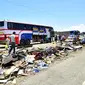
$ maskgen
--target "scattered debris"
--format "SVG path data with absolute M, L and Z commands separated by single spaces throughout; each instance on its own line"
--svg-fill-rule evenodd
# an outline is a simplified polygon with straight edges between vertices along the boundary
M 42 47 L 37 46 L 37 45 L 31 48 L 25 49 L 24 48 L 22 49 L 18 48 L 20 49 L 17 49 L 17 51 L 15 55 L 11 54 L 9 55 L 8 56 L 7 51 L 0 51 L 0 65 L 1 63 L 0 72 L 0 83 L 4 83 L 5 85 L 8 81 L 12 81 L 12 84 L 15 85 L 16 85 L 16 77 L 18 76 L 22 76 L 35 75 L 35 74 L 40 72 L 43 69 L 45 69 L 49 67 L 49 65 L 55 61 L 55 59 L 59 59 L 68 55 L 68 51 L 71 50 L 80 49 L 83 47 L 79 45 L 78 46 L 74 46 L 73 44 L 66 43 L 65 45 L 65 43 L 61 46 L 57 46 L 56 43 L 53 43 L 53 44 L 46 46 L 43 45 Z

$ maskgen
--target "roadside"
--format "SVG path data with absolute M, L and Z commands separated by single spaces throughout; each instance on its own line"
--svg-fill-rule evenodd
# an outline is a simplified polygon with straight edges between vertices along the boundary
M 43 74 L 41 73 L 49 71 L 50 68 L 55 66 L 57 62 L 58 65 L 61 61 L 68 59 L 70 57 L 74 57 L 74 53 L 75 54 L 80 51 L 78 50 L 82 47 L 80 46 L 74 47 L 70 47 L 70 48 L 66 46 L 61 46 L 57 45 L 57 47 L 55 42 L 51 43 L 43 44 L 33 45 L 33 47 L 21 49 L 21 51 L 17 53 L 16 58 L 14 58 L 11 56 L 7 57 L 3 57 L 4 64 L 5 63 L 11 61 L 9 60 L 14 60 L 14 62 L 12 64 L 14 65 L 9 68 L 8 67 L 7 65 L 7 71 L 5 68 L 5 73 L 7 77 L 8 74 L 8 77 L 11 73 L 12 70 L 12 73 L 14 76 L 16 71 L 14 71 L 16 67 L 18 74 L 17 72 L 17 77 L 15 79 L 17 80 L 17 84 L 21 82 L 21 81 L 25 81 L 25 80 L 34 76 L 39 77 L 36 75 Z M 67 51 L 66 49 L 71 49 Z M 74 48 L 76 48 L 75 52 L 74 49 Z M 21 48 L 17 49 L 17 52 L 19 49 Z M 5 54 L 4 50 L 3 53 Z M 3 70 L 2 68 L 1 70 Z M 9 78 L 11 78 L 10 76 Z
M 73 52 L 66 58 L 60 59 L 56 61 L 52 64 L 50 66 L 47 70 L 43 71 L 38 74 L 37 74 L 34 76 L 23 78 L 18 81 L 16 82 L 18 82 L 17 85 L 82 85 L 83 82 L 85 78 L 85 72 L 84 74 L 85 70 L 85 59 L 84 55 L 85 51 L 85 46 L 83 49 L 75 52 Z

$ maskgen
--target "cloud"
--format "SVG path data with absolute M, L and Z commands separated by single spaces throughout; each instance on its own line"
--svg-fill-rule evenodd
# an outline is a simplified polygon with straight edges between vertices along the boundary
M 79 30 L 81 32 L 85 32 L 85 25 L 83 24 L 81 24 L 77 26 L 73 26 L 66 28 L 60 28 L 56 31 L 66 31 L 75 30 Z
M 70 29 L 75 30 L 79 30 L 81 32 L 85 31 L 85 25 L 83 24 L 78 25 L 80 26 L 74 26 L 70 27 Z

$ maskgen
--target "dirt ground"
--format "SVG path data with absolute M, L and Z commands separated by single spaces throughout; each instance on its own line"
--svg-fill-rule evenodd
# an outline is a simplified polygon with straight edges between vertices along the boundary
M 85 54 L 85 47 L 81 50 L 79 50 L 71 53 L 67 56 L 60 59 L 55 60 L 55 62 L 51 64 L 48 68 L 49 69 L 45 69 L 45 70 L 38 73 L 34 75 L 33 74 L 26 77 L 20 77 L 15 80 L 17 80 L 17 84 L 15 85 L 70 85 L 72 84 L 68 84 L 64 83 L 66 84 L 61 83 L 63 84 L 59 83 L 61 79 L 62 81 L 62 75 L 61 77 L 60 70 L 62 70 L 64 72 L 65 71 L 69 73 L 68 70 L 69 67 L 70 69 L 69 65 L 70 66 L 74 65 L 72 63 L 73 60 L 73 63 L 76 62 L 76 58 L 78 57 L 79 59 L 83 56 L 85 55 L 84 52 Z M 66 76 L 67 74 L 65 73 L 66 74 L 62 74 Z M 71 77 L 72 73 L 71 75 L 69 74 L 67 75 L 70 75 Z M 54 79 L 55 77 L 56 79 Z M 55 80 L 55 82 L 53 81 Z M 11 83 L 10 85 L 12 85 Z M 74 85 L 73 83 L 72 85 Z M 77 85 L 76 83 L 75 85 Z M 76 63 L 75 64 L 76 66 Z M 57 72 L 59 73 L 56 73 Z M 68 78 L 69 80 L 69 77 Z
M 75 83 L 69 84 L 72 82 L 68 81 L 73 78 L 74 80 L 72 81 L 73 83 L 75 79 L 74 77 L 78 74 L 75 73 L 79 73 L 77 72 L 81 70 L 78 70 L 83 68 L 82 65 L 83 64 L 84 64 L 85 57 L 84 59 L 85 51 L 85 47 L 83 47 L 83 49 L 75 51 L 76 52 L 69 52 L 69 55 L 65 57 L 61 57 L 60 59 L 55 60 L 55 62 L 51 64 L 48 68 L 43 70 L 36 74 L 31 74 L 30 76 L 30 74 L 27 76 L 26 77 L 22 76 L 17 77 L 16 80 L 17 84 L 15 85 L 82 85 L 80 84 L 73 84 Z M 14 85 L 11 83 L 7 83 L 9 84 L 5 84 L 8 85 Z M 77 66 L 78 63 L 80 67 L 79 68 L 75 66 Z M 78 69 L 76 72 L 76 68 Z M 83 78 L 82 83 L 84 79 L 85 78 Z

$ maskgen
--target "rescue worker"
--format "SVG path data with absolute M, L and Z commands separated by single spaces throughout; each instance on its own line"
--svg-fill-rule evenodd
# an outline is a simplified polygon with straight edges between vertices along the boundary
M 16 32 L 12 32 L 14 33 L 10 36 L 9 35 L 10 40 L 9 49 L 9 55 L 13 49 L 13 54 L 15 54 L 15 36 Z

